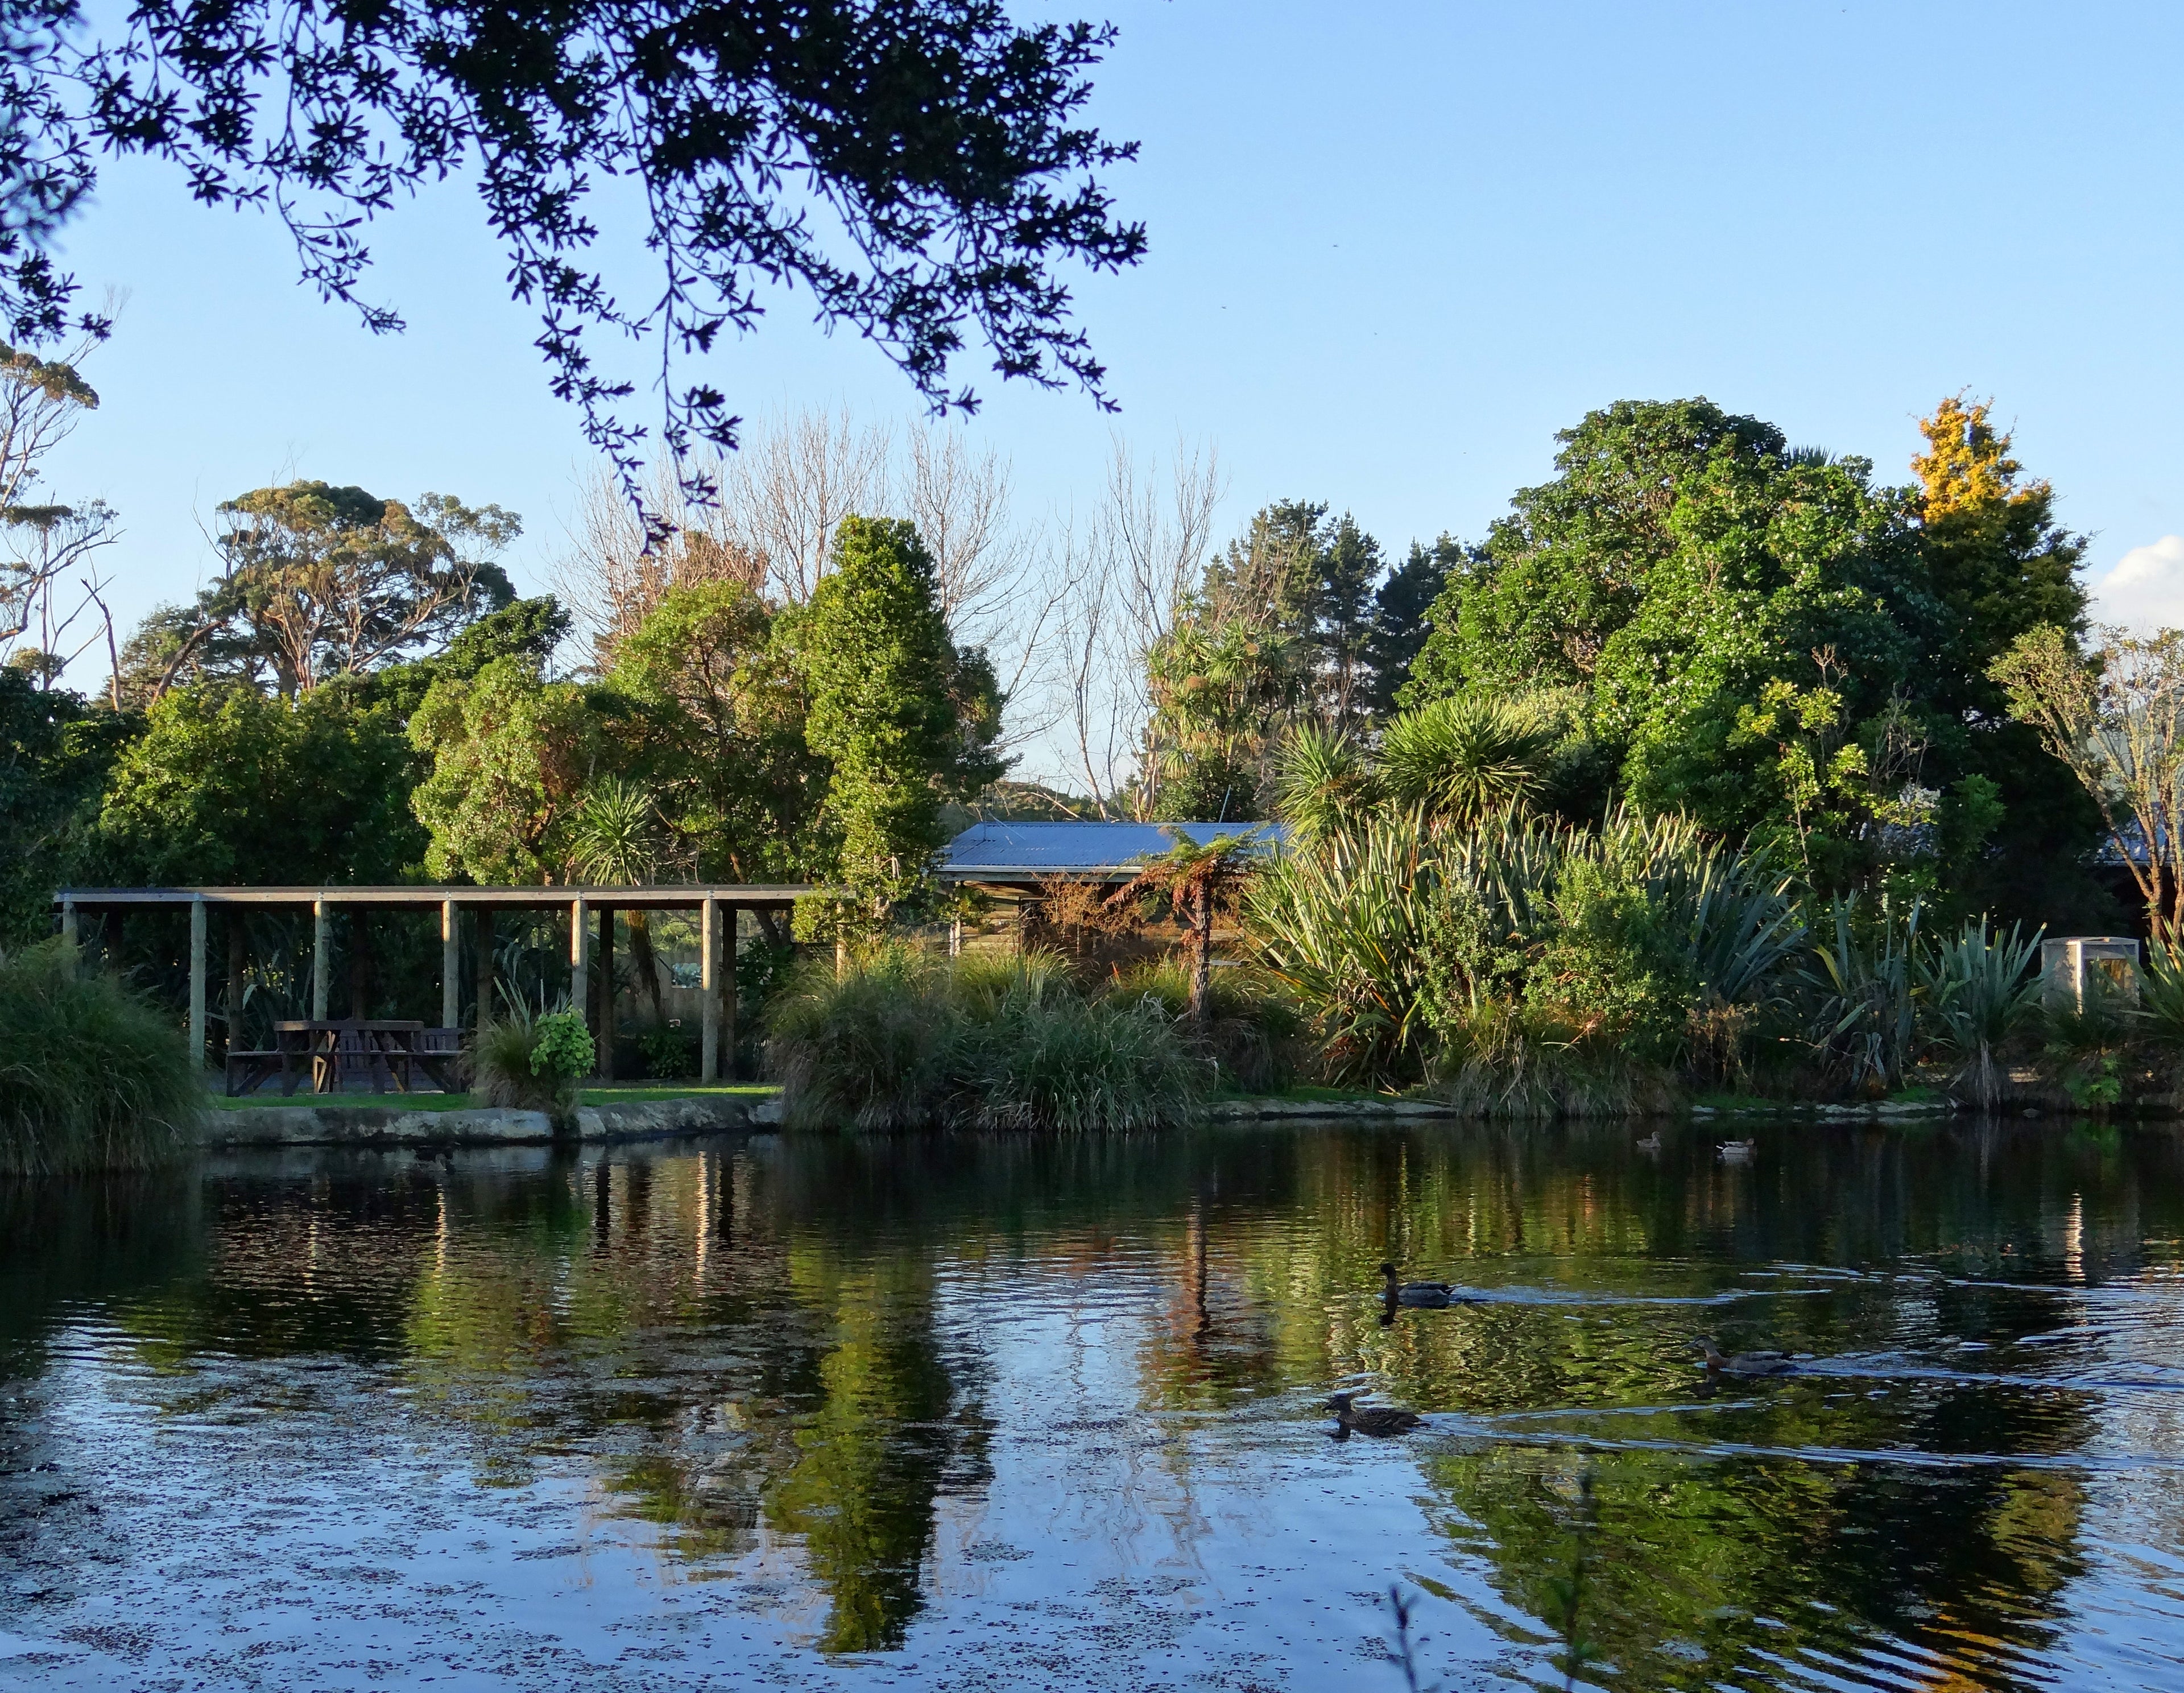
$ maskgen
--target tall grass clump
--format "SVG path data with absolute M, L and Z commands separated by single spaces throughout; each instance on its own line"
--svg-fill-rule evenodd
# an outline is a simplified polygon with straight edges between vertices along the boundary
M 1297 1080 L 1306 1024 L 1285 990 L 1262 969 L 1251 965 L 1232 965 L 1212 974 L 1206 1017 L 1194 1022 L 1190 1019 L 1190 971 L 1177 958 L 1148 960 L 1115 974 L 1102 996 L 1109 1002 L 1133 1008 L 1145 1002 L 1159 1012 L 1214 1069 L 1220 1085 L 1249 1094 L 1275 1093 Z
M 769 1008 L 766 1049 L 772 1073 L 783 1087 L 784 1120 L 790 1127 L 842 1126 L 866 1131 L 926 1126 L 937 1119 L 950 1087 L 950 1064 L 962 1012 L 943 969 L 908 949 L 888 948 L 869 958 L 853 960 L 840 975 L 816 961 L 801 969 Z
M 0 959 L 0 1175 L 34 1175 L 147 1168 L 178 1156 L 205 1104 L 204 1085 L 181 1034 L 161 1010 L 109 974 L 67 971 L 56 946 L 42 946 Z
M 1086 997 L 1059 957 L 1039 952 L 1005 958 L 934 959 L 906 948 L 887 948 L 837 971 L 815 962 L 769 1009 L 766 1048 L 771 1070 L 784 1087 L 784 1121 L 792 1127 L 844 1127 L 866 1131 L 957 1126 L 1063 1132 L 1164 1126 L 1195 1120 L 1212 1083 L 1212 1068 L 1164 1007 L 1147 998 Z

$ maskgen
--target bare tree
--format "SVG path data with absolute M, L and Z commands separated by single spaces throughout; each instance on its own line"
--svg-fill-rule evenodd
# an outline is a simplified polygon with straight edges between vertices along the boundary
M 1057 686 L 1076 767 L 1103 817 L 1148 813 L 1156 796 L 1141 755 L 1151 708 L 1145 657 L 1172 630 L 1205 565 L 1214 515 L 1224 489 L 1216 454 L 1178 448 L 1163 474 L 1157 461 L 1141 466 L 1119 439 L 1112 446 L 1101 506 L 1084 530 L 1067 532 L 1056 556 L 1056 571 L 1069 587 L 1060 619 L 1067 638 L 1060 644 Z
M 971 449 L 960 431 L 924 426 L 910 430 L 894 503 L 913 523 L 934 562 L 939 607 L 960 644 L 986 645 L 983 636 L 994 618 L 1006 617 L 1006 603 L 1025 574 L 1028 550 L 1010 522 L 1010 468 L 994 450 Z
M 644 522 L 625 496 L 612 467 L 602 461 L 582 483 L 569 550 L 549 568 L 549 580 L 602 671 L 611 664 L 621 643 L 640 625 L 671 589 L 725 580 L 757 589 L 766 578 L 766 561 L 732 533 L 722 506 L 697 505 L 686 497 L 684 479 L 671 466 L 660 468 L 646 496 L 646 509 L 668 531 L 666 540 L 648 542 Z
M 769 595 L 783 604 L 805 603 L 826 570 L 835 531 L 844 517 L 881 515 L 888 503 L 890 433 L 880 427 L 859 425 L 846 411 L 811 411 L 764 422 L 747 434 L 743 450 L 718 465 L 722 534 L 766 562 Z

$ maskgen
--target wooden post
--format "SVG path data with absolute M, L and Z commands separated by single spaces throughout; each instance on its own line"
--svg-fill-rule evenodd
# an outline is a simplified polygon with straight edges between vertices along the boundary
M 721 1073 L 722 1079 L 732 1081 L 737 1078 L 738 992 L 736 964 L 741 908 L 731 905 L 727 909 L 724 938 L 725 958 L 716 996 L 716 1014 L 722 1029 L 722 1057 Z
M 589 970 L 590 943 L 588 900 L 579 895 L 571 900 L 570 925 L 571 1004 L 579 1015 L 589 1024 Z
M 61 964 L 64 977 L 72 980 L 76 973 L 78 959 L 78 924 L 75 906 L 73 900 L 64 898 L 62 902 L 61 925 L 62 952 Z
M 599 940 L 595 981 L 597 1069 L 602 1081 L 612 1081 L 615 1076 L 613 1048 L 616 1029 L 614 971 L 614 908 L 602 905 L 599 909 Z
M 204 1064 L 206 1038 L 206 906 L 201 896 L 192 899 L 190 905 L 189 992 L 189 1040 L 192 1066 L 201 1069 Z
M 326 1020 L 331 985 L 331 961 L 329 944 L 330 908 L 327 902 L 321 897 L 314 901 L 312 1020 L 321 1022 Z
M 495 986 L 495 922 L 491 907 L 479 906 L 474 911 L 474 931 L 476 988 L 476 1026 L 481 1029 L 496 1015 L 493 1002 Z
M 702 899 L 700 930 L 700 975 L 701 1082 L 710 1084 L 719 1079 L 718 1006 L 716 1002 L 719 942 L 719 901 L 709 894 Z
M 453 899 L 443 900 L 441 908 L 442 953 L 442 1026 L 450 1028 L 460 1026 L 460 957 L 458 906 Z

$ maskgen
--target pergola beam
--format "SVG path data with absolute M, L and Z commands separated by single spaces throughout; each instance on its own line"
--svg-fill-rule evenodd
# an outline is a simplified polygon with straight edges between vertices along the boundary
M 53 897 L 64 920 L 73 912 L 144 906 L 177 906 L 200 901 L 212 906 L 363 906 L 432 911 L 452 901 L 462 908 L 566 911 L 577 898 L 621 909 L 699 910 L 709 897 L 726 904 L 749 908 L 786 908 L 812 890 L 810 885 L 729 885 L 658 884 L 641 886 L 482 886 L 456 884 L 422 884 L 385 886 L 199 886 L 60 889 Z

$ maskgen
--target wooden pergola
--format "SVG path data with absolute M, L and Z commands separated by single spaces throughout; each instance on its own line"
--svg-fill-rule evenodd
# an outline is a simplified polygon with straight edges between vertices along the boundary
M 203 1063 L 207 1029 L 207 913 L 212 908 L 284 908 L 313 912 L 312 1011 L 314 1020 L 325 1021 L 331 988 L 330 916 L 343 908 L 437 913 L 442 933 L 442 1024 L 457 1027 L 460 1018 L 460 920 L 465 908 L 482 920 L 488 938 L 492 915 L 500 910 L 567 912 L 570 921 L 570 962 L 575 982 L 586 982 L 591 969 L 593 916 L 600 925 L 602 951 L 611 958 L 613 914 L 627 909 L 696 911 L 700 914 L 701 1076 L 707 1082 L 719 1079 L 723 1033 L 730 1053 L 736 1036 L 733 969 L 722 968 L 722 914 L 732 926 L 739 911 L 781 912 L 811 889 L 805 885 L 690 885 L 515 886 L 422 884 L 387 886 L 65 888 L 55 893 L 67 961 L 76 958 L 79 919 L 86 913 L 115 914 L 130 908 L 187 907 L 189 914 L 189 1024 L 191 1050 Z M 489 938 L 477 947 L 478 1003 L 491 1003 L 493 957 Z M 590 1021 L 588 1003 L 577 1008 Z

